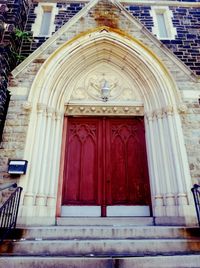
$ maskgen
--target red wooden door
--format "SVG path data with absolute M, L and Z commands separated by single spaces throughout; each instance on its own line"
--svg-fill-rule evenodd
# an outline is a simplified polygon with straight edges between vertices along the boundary
M 101 121 L 97 119 L 89 118 L 68 118 L 68 128 L 67 143 L 65 157 L 64 179 L 63 192 L 63 204 L 71 205 L 91 205 L 100 204 L 101 197 L 100 193 L 101 185 L 101 170 L 100 159 L 102 158 L 101 151 L 101 142 L 102 138 L 101 127 Z
M 145 135 L 143 118 L 138 118 L 132 119 L 111 119 L 106 121 L 107 151 L 106 155 L 107 185 L 107 194 L 106 205 L 124 205 L 150 205 L 150 196 L 148 172 L 145 139 Z
M 150 205 L 150 197 L 148 173 L 145 143 L 144 123 L 142 117 L 138 117 L 133 119 L 125 118 L 68 118 L 68 129 L 64 174 L 63 197 L 63 205 L 89 205 L 91 206 L 98 205 L 102 207 L 102 215 L 106 216 L 106 206 L 124 205 L 128 206 L 132 205 Z

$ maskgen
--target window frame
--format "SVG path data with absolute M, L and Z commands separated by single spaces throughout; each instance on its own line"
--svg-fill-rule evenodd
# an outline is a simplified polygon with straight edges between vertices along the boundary
M 152 31 L 154 35 L 155 35 L 161 40 L 170 40 L 175 39 L 175 37 L 177 34 L 176 28 L 173 26 L 172 17 L 173 19 L 173 14 L 171 10 L 167 6 L 163 7 L 153 6 L 151 9 L 150 13 L 153 18 L 154 26 L 152 27 Z M 158 23 L 158 19 L 157 15 L 160 14 L 162 14 L 164 18 L 164 21 L 167 33 L 167 36 L 163 37 L 164 36 L 160 36 L 160 29 Z
M 38 3 L 38 5 L 35 9 L 36 18 L 34 24 L 32 24 L 33 37 L 50 37 L 55 30 L 56 26 L 54 23 L 55 19 L 55 17 L 58 13 L 58 9 L 56 5 L 58 4 L 54 3 Z M 49 25 L 48 34 L 41 34 L 41 30 L 42 24 L 43 15 L 45 11 L 49 11 L 51 12 L 51 16 Z

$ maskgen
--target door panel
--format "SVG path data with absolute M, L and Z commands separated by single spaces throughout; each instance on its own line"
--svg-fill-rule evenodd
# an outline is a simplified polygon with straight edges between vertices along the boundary
M 108 177 L 107 189 L 107 204 L 112 205 L 143 205 L 150 204 L 150 197 L 148 173 L 145 145 L 145 141 L 144 124 L 143 119 L 139 118 L 135 119 L 113 119 L 107 120 L 107 128 L 106 126 L 107 136 L 107 164 Z
M 100 185 L 99 184 L 99 178 L 100 174 L 99 169 L 99 157 L 100 149 L 99 151 L 100 130 L 100 121 L 93 119 L 87 119 L 69 118 L 68 129 L 68 145 L 66 149 L 66 159 L 64 173 L 63 202 L 63 204 L 99 204 L 99 197 L 98 193 Z
M 142 209 L 141 214 L 149 215 L 150 196 L 148 172 L 145 142 L 144 122 L 142 117 L 137 117 L 132 119 L 128 118 L 68 118 L 68 131 L 64 173 L 63 196 L 63 204 L 69 208 L 63 208 L 64 214 L 68 214 L 73 215 L 77 210 L 72 208 L 77 205 L 77 209 L 81 211 L 80 206 L 84 206 L 88 211 L 88 215 L 99 215 L 99 206 L 102 206 L 102 213 L 105 217 L 105 208 L 108 207 L 107 214 L 111 216 L 123 214 L 138 215 L 140 205 Z M 123 206 L 130 206 L 126 211 Z M 94 206 L 92 210 L 87 206 Z M 148 213 L 144 212 L 148 210 Z

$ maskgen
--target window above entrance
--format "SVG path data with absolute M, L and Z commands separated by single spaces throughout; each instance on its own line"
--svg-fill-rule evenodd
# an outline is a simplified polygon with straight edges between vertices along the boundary
M 152 29 L 153 33 L 160 39 L 162 40 L 165 39 L 175 39 L 175 35 L 177 34 L 176 29 L 177 28 L 174 28 L 172 21 L 173 14 L 172 13 L 169 9 L 169 7 L 159 7 L 153 6 L 151 9 L 151 15 L 153 18 L 154 23 L 154 27 Z
M 39 3 L 37 7 L 35 8 L 36 18 L 35 22 L 32 26 L 33 36 L 39 36 L 48 37 L 52 35 L 52 34 L 55 30 L 55 25 L 54 23 L 55 17 L 58 13 L 58 8 L 56 7 L 56 3 Z

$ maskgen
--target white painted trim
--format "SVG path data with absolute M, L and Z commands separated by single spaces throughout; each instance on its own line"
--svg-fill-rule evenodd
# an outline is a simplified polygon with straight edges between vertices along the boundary
M 101 217 L 101 206 L 62 206 L 61 209 L 61 217 Z
M 35 9 L 36 18 L 34 24 L 32 24 L 33 37 L 50 37 L 55 30 L 55 25 L 54 23 L 55 17 L 58 13 L 58 9 L 56 5 L 56 3 L 49 3 L 51 2 L 46 3 L 42 2 L 38 4 L 38 5 Z M 43 14 L 45 9 L 47 9 L 48 8 L 51 12 L 51 19 L 49 27 L 49 34 L 47 35 L 41 35 L 40 32 L 42 21 Z
M 152 17 L 154 22 L 154 26 L 152 28 L 152 32 L 161 40 L 168 40 L 175 39 L 175 37 L 177 34 L 176 28 L 174 27 L 172 22 L 173 14 L 171 10 L 170 11 L 168 6 L 154 6 L 152 7 L 151 8 L 150 13 Z M 159 27 L 157 19 L 157 15 L 159 14 L 163 14 L 164 18 L 164 20 L 167 32 L 167 36 L 165 37 L 160 37 L 159 34 Z
M 150 210 L 149 206 L 126 206 L 122 205 L 120 206 L 116 205 L 118 206 L 107 206 L 107 216 L 110 217 L 129 217 L 150 216 Z

